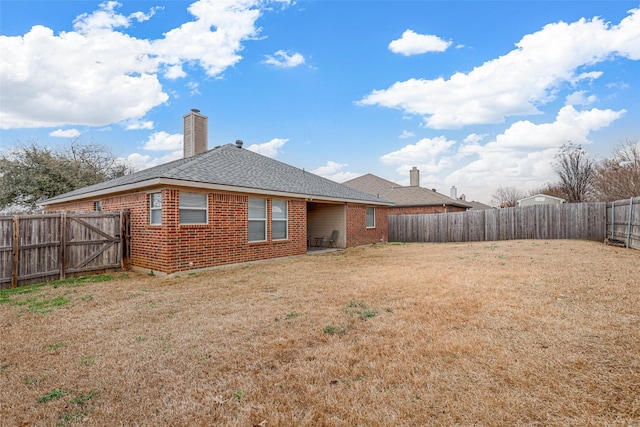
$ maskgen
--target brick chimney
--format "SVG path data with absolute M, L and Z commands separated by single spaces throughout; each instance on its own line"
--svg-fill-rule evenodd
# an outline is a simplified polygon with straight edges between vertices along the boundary
M 418 187 L 420 185 L 419 182 L 419 170 L 414 166 L 410 171 L 410 186 Z
M 206 152 L 208 148 L 208 120 L 207 116 L 201 115 L 199 109 L 192 109 L 190 113 L 184 115 L 184 129 L 183 140 L 184 158 L 190 157 L 199 154 Z

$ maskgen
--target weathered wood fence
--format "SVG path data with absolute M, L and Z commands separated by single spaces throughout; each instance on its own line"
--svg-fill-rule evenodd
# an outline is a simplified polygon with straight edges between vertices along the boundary
M 78 213 L 62 213 L 31 215 L 21 215 L 0 217 L 0 289 L 75 276 L 82 274 L 126 268 L 129 261 L 129 212 L 124 212 Z
M 580 239 L 604 241 L 606 231 L 606 214 L 607 208 L 605 202 L 552 205 L 539 205 L 499 209 L 475 210 L 454 213 L 389 216 L 389 240 L 403 242 L 455 242 L 488 241 L 523 239 Z
M 607 207 L 607 239 L 623 242 L 627 248 L 632 248 L 640 250 L 640 197 L 630 198 L 630 199 L 611 202 Z

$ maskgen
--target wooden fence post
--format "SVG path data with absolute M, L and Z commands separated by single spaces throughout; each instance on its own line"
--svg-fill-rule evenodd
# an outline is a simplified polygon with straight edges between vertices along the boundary
M 630 248 L 631 238 L 632 225 L 633 213 L 633 197 L 631 197 L 630 200 L 629 209 L 628 226 L 626 242 L 626 248 Z
M 15 215 L 13 218 L 13 222 L 12 261 L 12 269 L 11 288 L 17 288 L 18 284 L 19 270 L 19 251 L 20 247 L 19 243 L 19 216 Z
M 60 246 L 59 250 L 60 262 L 60 280 L 66 279 L 67 261 L 67 252 L 66 248 L 67 244 L 67 217 L 66 212 L 60 212 Z

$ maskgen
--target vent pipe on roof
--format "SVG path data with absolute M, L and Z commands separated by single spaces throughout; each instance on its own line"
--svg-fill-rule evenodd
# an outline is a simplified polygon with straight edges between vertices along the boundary
M 183 116 L 184 120 L 183 147 L 183 154 L 184 158 L 190 157 L 199 154 L 206 152 L 208 148 L 208 120 L 207 116 L 201 115 L 200 110 L 193 108 L 191 112 Z
M 457 198 L 457 188 L 454 186 L 453 185 L 450 189 L 450 198 L 456 200 Z
M 420 185 L 419 182 L 419 170 L 414 166 L 410 171 L 410 186 L 414 187 L 418 187 Z
M 236 140 L 236 142 L 235 142 L 237 147 L 240 148 L 242 148 L 243 144 L 243 141 L 241 140 Z

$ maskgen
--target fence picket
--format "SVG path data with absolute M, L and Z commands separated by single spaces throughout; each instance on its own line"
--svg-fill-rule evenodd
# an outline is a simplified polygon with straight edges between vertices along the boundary
M 122 230 L 129 230 L 129 211 L 96 213 L 86 212 L 33 215 L 19 215 L 11 217 L 0 217 L 0 289 L 25 285 L 33 283 L 65 278 L 71 275 L 124 268 L 130 260 L 128 253 L 130 233 Z

